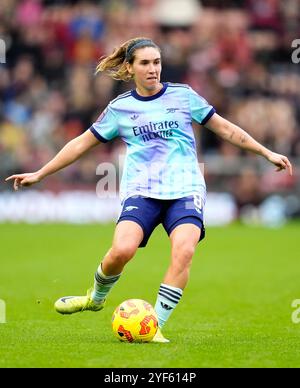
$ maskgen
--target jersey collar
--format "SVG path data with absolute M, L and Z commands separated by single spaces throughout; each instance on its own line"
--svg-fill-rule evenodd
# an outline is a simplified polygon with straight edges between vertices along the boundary
M 131 91 L 131 95 L 136 99 L 142 101 L 149 101 L 154 100 L 162 96 L 165 92 L 168 86 L 168 84 L 163 82 L 163 87 L 159 92 L 154 95 L 150 96 L 141 96 L 137 93 L 135 89 Z

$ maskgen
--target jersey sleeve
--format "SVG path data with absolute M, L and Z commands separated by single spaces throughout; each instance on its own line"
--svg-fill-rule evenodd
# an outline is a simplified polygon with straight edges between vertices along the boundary
M 213 115 L 216 111 L 214 107 L 211 105 L 202 97 L 191 88 L 189 88 L 189 97 L 190 107 L 192 119 L 199 123 L 200 124 L 205 125 L 207 122 Z
M 107 107 L 101 114 L 97 120 L 89 129 L 100 142 L 104 142 L 105 143 L 115 138 L 119 135 L 118 124 L 116 116 L 113 112 L 112 108 L 108 105 Z

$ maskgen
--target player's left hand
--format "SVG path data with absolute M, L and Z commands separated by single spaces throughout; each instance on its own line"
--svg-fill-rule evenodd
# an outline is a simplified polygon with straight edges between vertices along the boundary
M 276 171 L 278 172 L 279 171 L 288 169 L 290 175 L 292 176 L 293 174 L 293 168 L 291 163 L 287 157 L 283 155 L 272 152 L 267 156 L 267 160 L 268 160 L 277 167 Z

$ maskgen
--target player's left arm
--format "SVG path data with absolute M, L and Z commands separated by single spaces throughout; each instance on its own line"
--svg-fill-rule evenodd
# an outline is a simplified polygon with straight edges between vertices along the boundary
M 205 127 L 212 131 L 221 138 L 242 149 L 253 152 L 266 158 L 266 159 L 277 167 L 277 171 L 288 169 L 291 176 L 293 171 L 291 162 L 289 160 L 286 156 L 273 152 L 258 142 L 248 134 L 248 133 L 238 126 L 225 119 L 216 113 L 206 122 Z

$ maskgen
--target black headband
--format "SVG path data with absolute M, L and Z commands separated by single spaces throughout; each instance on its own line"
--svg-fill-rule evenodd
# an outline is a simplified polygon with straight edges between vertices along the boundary
M 152 40 L 148 39 L 143 39 L 145 40 L 141 40 L 128 47 L 126 52 L 126 56 L 125 58 L 128 63 L 134 51 L 139 48 L 144 47 L 150 46 L 151 47 L 157 47 L 155 43 Z

